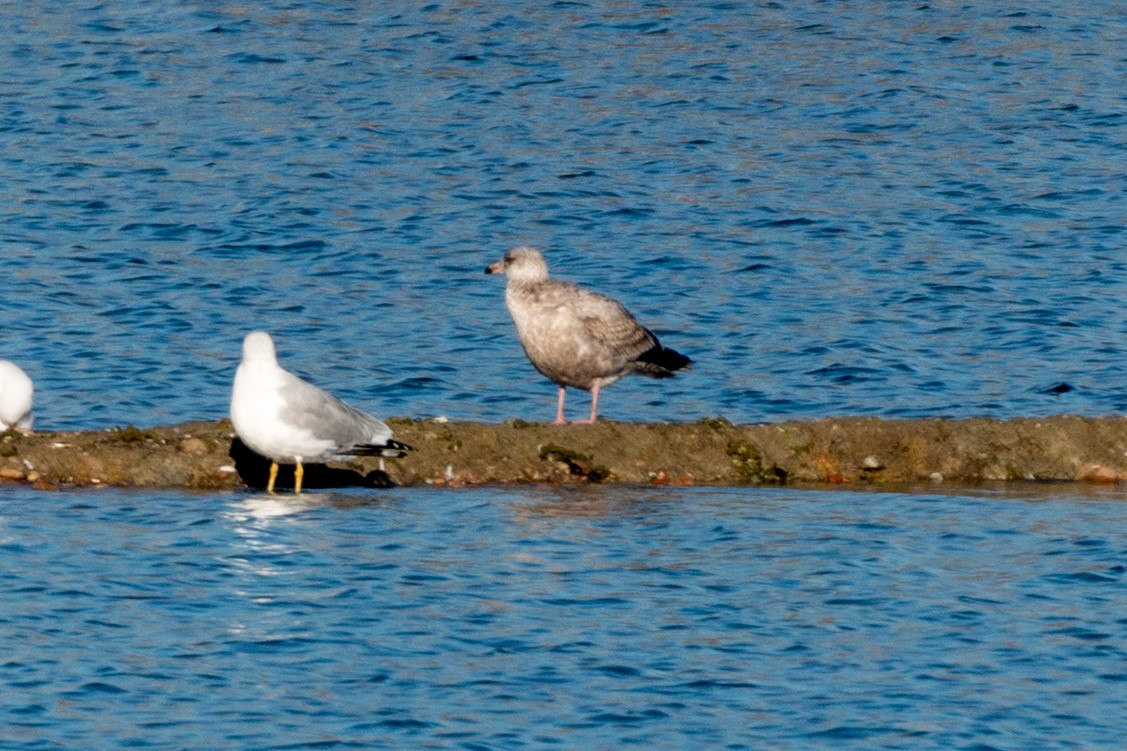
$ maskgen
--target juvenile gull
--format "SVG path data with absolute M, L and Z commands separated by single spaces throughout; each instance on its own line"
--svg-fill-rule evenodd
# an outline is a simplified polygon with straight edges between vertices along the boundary
M 617 301 L 567 282 L 549 279 L 547 265 L 539 251 L 528 247 L 517 247 L 506 252 L 502 259 L 486 267 L 486 274 L 504 273 L 507 278 L 505 300 L 526 354 L 536 370 L 559 385 L 556 424 L 563 424 L 565 395 L 568 386 L 592 391 L 591 416 L 576 423 L 589 424 L 596 422 L 600 389 L 629 374 L 638 373 L 656 378 L 672 377 L 677 370 L 690 368 L 693 360 L 675 351 L 663 347 L 652 332 L 643 326 Z
M 0 360 L 0 431 L 16 428 L 30 432 L 34 419 L 32 412 L 33 393 L 34 389 L 32 381 L 22 369 L 14 363 L 6 360 Z
M 295 493 L 300 493 L 304 473 L 303 462 L 318 463 L 340 456 L 370 455 L 392 457 L 400 457 L 413 448 L 392 439 L 392 430 L 380 420 L 351 407 L 327 392 L 299 378 L 278 365 L 273 341 L 268 333 L 257 331 L 246 334 L 242 349 L 242 359 L 235 376 L 230 409 L 231 420 L 238 436 L 253 451 L 271 460 L 267 491 L 273 493 L 279 463 L 295 463 Z

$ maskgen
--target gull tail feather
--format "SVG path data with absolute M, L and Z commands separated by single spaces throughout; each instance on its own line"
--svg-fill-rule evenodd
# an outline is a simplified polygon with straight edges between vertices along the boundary
M 652 348 L 641 354 L 635 360 L 634 367 L 636 372 L 655 378 L 663 378 L 672 377 L 679 370 L 691 369 L 693 362 L 690 358 L 674 350 L 656 344 Z

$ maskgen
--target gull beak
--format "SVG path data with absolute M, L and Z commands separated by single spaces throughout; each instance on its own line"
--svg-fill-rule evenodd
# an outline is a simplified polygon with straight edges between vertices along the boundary
M 504 262 L 505 261 L 501 260 L 487 266 L 484 273 L 489 274 L 498 274 L 504 272 Z

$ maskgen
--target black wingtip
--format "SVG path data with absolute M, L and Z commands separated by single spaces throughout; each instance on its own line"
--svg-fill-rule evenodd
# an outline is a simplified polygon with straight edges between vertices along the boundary
M 657 345 L 638 356 L 637 363 L 639 372 L 658 378 L 672 377 L 676 371 L 692 369 L 693 360 L 687 356 L 671 349 Z
M 391 458 L 400 458 L 406 455 L 407 451 L 415 451 L 414 447 L 398 441 L 389 439 L 386 443 L 380 444 L 364 443 L 358 444 L 343 452 L 344 455 L 361 456 L 381 456 Z
M 390 448 L 396 449 L 404 452 L 417 450 L 413 446 L 394 440 L 389 440 L 386 445 Z

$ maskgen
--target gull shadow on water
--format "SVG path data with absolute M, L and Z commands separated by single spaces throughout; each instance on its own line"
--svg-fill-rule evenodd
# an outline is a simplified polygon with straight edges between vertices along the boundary
M 353 487 L 382 488 L 391 488 L 397 486 L 387 473 L 381 470 L 373 470 L 366 474 L 351 469 L 330 467 L 324 463 L 304 464 L 303 489 L 319 489 Z M 232 441 L 229 453 L 240 479 L 249 487 L 255 489 L 266 489 L 271 461 L 250 449 L 236 436 Z M 295 466 L 281 464 L 275 484 L 276 489 L 293 490 Z

